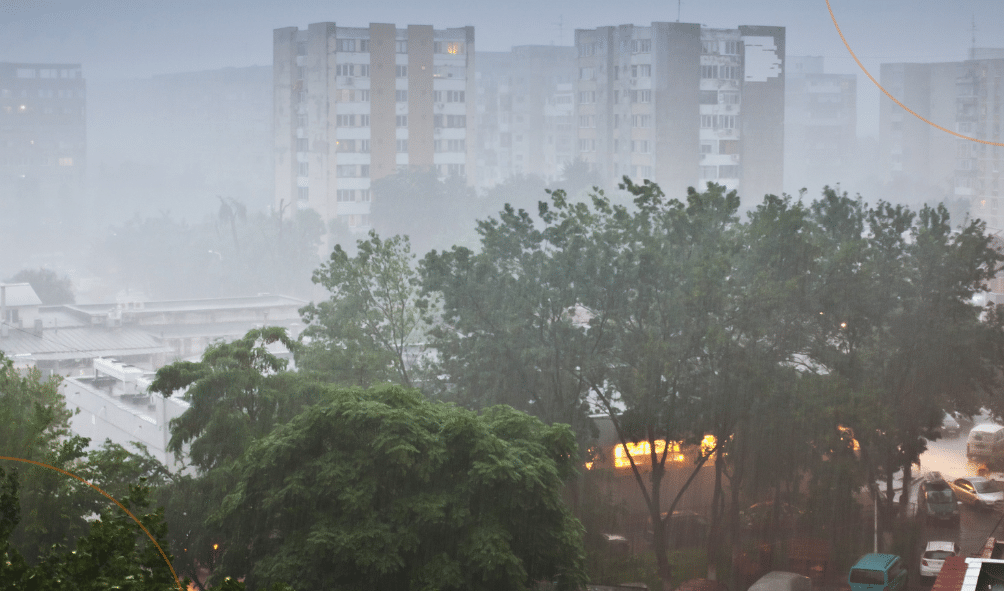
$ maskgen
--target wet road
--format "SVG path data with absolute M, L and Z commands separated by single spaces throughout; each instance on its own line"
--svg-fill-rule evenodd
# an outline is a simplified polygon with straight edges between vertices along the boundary
M 963 555 L 967 556 L 979 552 L 990 535 L 1004 539 L 1004 526 L 1002 513 L 976 509 L 964 504 L 961 508 L 961 517 L 959 526 L 924 525 L 921 531 L 921 536 L 913 556 L 904 557 L 911 566 L 910 579 L 910 587 L 915 590 L 929 589 L 934 580 L 922 580 L 919 576 L 919 557 L 928 541 L 953 541 L 959 544 Z M 929 449 L 921 456 L 920 469 L 915 471 L 918 478 L 932 471 L 940 472 L 946 480 L 976 475 L 980 465 L 967 460 L 965 453 L 968 429 L 963 429 L 962 434 L 954 438 L 941 440 L 929 444 Z M 1004 473 L 989 473 L 988 477 L 998 480 L 1004 480 Z M 976 417 L 976 424 L 988 422 L 988 417 Z M 910 507 L 915 507 L 916 484 L 911 492 L 914 502 Z

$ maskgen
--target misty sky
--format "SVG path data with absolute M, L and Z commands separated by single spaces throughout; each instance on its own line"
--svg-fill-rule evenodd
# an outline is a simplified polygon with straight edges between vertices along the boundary
M 370 0 L 362 3 L 324 0 L 288 0 L 284 2 L 245 0 L 0 0 L 0 61 L 81 62 L 88 79 L 129 77 L 271 63 L 273 28 L 329 21 L 346 26 L 365 26 L 372 22 L 433 25 L 437 28 L 474 25 L 477 50 L 504 51 L 517 44 L 572 44 L 574 29 L 631 23 L 640 25 L 677 19 L 677 1 L 621 0 L 614 2 L 575 2 L 567 0 L 509 0 L 502 2 L 459 0 Z M 970 46 L 972 20 L 975 16 L 977 46 L 1004 47 L 1004 28 L 1000 27 L 1004 0 L 963 0 L 949 3 L 926 0 L 830 0 L 836 16 L 853 49 L 876 77 L 879 64 L 886 61 L 952 61 L 964 59 Z M 781 25 L 787 27 L 788 55 L 825 55 L 828 72 L 859 73 L 837 35 L 823 0 L 682 0 L 681 20 L 730 29 L 742 24 Z M 859 80 L 859 135 L 876 135 L 878 91 L 862 75 Z

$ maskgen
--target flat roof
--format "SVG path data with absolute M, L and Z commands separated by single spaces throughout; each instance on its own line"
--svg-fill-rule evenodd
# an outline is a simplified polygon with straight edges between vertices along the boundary
M 970 432 L 979 432 L 994 433 L 1004 429 L 1004 425 L 1000 425 L 992 423 L 982 423 L 984 424 L 977 425 L 972 428 Z
M 165 353 L 170 353 L 174 350 L 162 344 L 156 338 L 144 331 L 128 327 L 109 329 L 101 327 L 80 327 L 76 328 L 61 328 L 57 330 L 45 330 L 40 337 L 31 331 L 11 328 L 7 337 L 0 338 L 0 349 L 10 357 L 17 357 L 35 361 L 82 359 L 97 357 L 116 357 Z

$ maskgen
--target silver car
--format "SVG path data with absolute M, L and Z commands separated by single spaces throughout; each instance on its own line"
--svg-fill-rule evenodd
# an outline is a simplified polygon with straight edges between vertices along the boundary
M 996 483 L 980 476 L 974 476 L 957 479 L 949 483 L 959 499 L 964 503 L 972 505 L 978 508 L 1004 510 L 1004 494 Z

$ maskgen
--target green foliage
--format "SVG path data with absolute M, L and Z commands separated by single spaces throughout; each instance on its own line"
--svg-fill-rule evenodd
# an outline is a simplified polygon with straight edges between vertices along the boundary
M 35 566 L 30 566 L 7 541 L 20 516 L 17 479 L 13 472 L 9 475 L 0 467 L 0 479 L 3 483 L 0 495 L 0 547 L 5 555 L 0 564 L 0 590 L 27 589 L 41 591 L 104 591 L 108 589 L 119 589 L 125 591 L 166 591 L 177 588 L 174 577 L 164 557 L 143 531 L 121 508 L 106 502 L 99 519 L 90 523 L 86 534 L 77 540 L 73 550 L 62 544 L 54 544 Z M 161 510 L 144 513 L 149 507 L 149 487 L 142 483 L 130 486 L 130 493 L 118 500 L 134 514 L 162 548 L 166 549 L 165 538 L 167 527 Z M 169 562 L 172 556 L 167 552 L 166 557 Z
M 351 258 L 339 244 L 335 246 L 328 261 L 313 273 L 313 281 L 327 289 L 332 295 L 327 301 L 307 306 L 300 310 L 307 327 L 302 336 L 307 343 L 297 357 L 298 367 L 318 372 L 330 380 L 340 384 L 366 386 L 379 382 L 392 381 L 411 387 L 413 379 L 407 359 L 408 349 L 418 345 L 416 338 L 422 323 L 421 313 L 428 307 L 427 299 L 420 297 L 417 275 L 412 266 L 414 257 L 407 237 L 396 236 L 382 241 L 375 231 L 371 231 L 368 239 L 357 241 L 357 254 Z
M 186 444 L 190 444 L 189 455 L 193 464 L 203 472 L 229 463 L 238 458 L 253 440 L 266 434 L 276 425 L 292 417 L 305 405 L 315 402 L 319 395 L 319 387 L 301 376 L 284 372 L 288 362 L 269 352 L 268 345 L 279 344 L 294 352 L 298 346 L 279 326 L 251 330 L 240 340 L 209 345 L 199 362 L 177 362 L 159 369 L 150 390 L 167 396 L 182 389 L 190 406 L 182 415 L 171 421 L 172 436 L 168 447 L 176 454 L 181 454 Z
M 469 589 L 527 589 L 533 580 L 558 580 L 561 588 L 572 589 L 584 584 L 581 528 L 561 500 L 563 484 L 575 471 L 575 438 L 566 426 L 546 426 L 535 419 L 506 407 L 495 407 L 480 415 L 448 405 L 428 402 L 418 394 L 392 385 L 369 390 L 340 390 L 253 445 L 237 467 L 241 477 L 210 524 L 225 536 L 222 564 L 216 576 L 245 574 L 251 587 L 282 580 L 300 589 L 333 586 L 343 589 L 404 588 Z
M 43 305 L 70 304 L 75 302 L 72 282 L 68 276 L 60 277 L 56 272 L 49 269 L 41 268 L 37 269 L 23 269 L 7 280 L 8 283 L 29 283 L 41 301 Z

